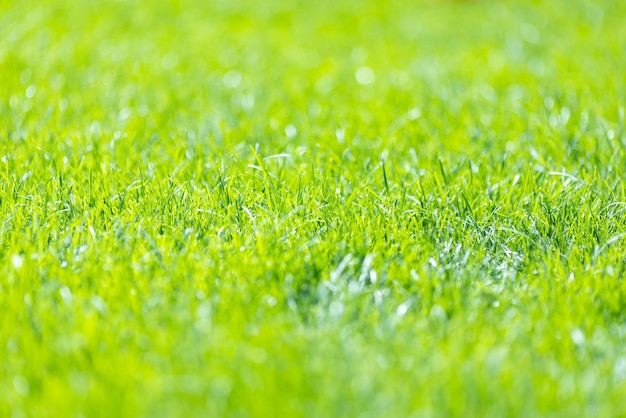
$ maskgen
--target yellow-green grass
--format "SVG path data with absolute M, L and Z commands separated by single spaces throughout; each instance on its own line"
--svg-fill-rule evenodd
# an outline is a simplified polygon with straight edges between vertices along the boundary
M 626 135 L 624 131 L 626 92 L 626 3 L 617 0 L 485 1 L 166 1 L 0 0 L 0 417 L 454 417 L 626 417 Z

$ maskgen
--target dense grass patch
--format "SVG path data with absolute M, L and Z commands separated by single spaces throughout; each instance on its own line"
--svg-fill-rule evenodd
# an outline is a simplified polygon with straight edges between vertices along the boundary
M 167 416 L 262 417 L 626 416 L 626 185 L 625 103 L 626 99 L 626 3 L 619 1 L 318 1 L 0 1 L 0 417 Z

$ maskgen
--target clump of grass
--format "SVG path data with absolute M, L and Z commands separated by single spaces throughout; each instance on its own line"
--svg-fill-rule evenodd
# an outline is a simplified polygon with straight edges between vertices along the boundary
M 69 0 L 2 2 L 0 24 L 0 415 L 5 416 L 556 416 L 620 416 L 626 414 L 625 269 L 626 218 L 623 49 L 625 5 L 615 1 L 487 2 L 327 2 L 303 3 L 106 1 L 94 4 Z

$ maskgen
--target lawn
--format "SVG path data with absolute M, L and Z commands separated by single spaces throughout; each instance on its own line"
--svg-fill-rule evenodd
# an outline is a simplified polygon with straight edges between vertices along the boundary
M 626 2 L 620 0 L 390 1 L 105 0 L 0 0 L 0 417 L 372 417 L 626 417 Z

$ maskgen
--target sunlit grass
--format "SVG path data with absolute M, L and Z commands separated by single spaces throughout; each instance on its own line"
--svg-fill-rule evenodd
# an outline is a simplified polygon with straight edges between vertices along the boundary
M 0 1 L 0 417 L 165 416 L 257 417 L 626 416 L 626 214 L 624 105 L 626 101 L 626 3 L 618 1 L 388 1 L 252 2 L 234 1 Z

